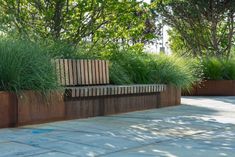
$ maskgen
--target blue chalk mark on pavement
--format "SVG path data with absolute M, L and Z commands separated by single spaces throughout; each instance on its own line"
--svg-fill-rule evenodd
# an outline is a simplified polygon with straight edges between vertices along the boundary
M 52 132 L 54 129 L 34 129 L 36 130 L 32 130 L 32 134 L 40 134 Z

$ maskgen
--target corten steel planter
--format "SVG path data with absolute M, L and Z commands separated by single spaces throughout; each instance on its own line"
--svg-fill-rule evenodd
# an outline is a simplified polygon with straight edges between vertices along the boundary
M 182 104 L 181 103 L 181 89 L 170 85 L 167 85 L 167 86 L 166 90 L 160 93 L 160 107 L 174 106 Z
M 8 127 L 12 127 L 16 125 L 15 124 L 17 120 L 17 96 L 15 94 L 7 92 L 4 92 L 0 91 L 0 128 Z
M 205 80 L 207 81 L 203 81 L 200 85 L 195 85 L 191 92 L 189 93 L 185 93 L 182 95 L 195 96 L 235 96 L 235 80 Z
M 63 96 L 60 92 L 52 92 L 45 95 L 39 92 L 29 91 L 25 91 L 17 95 L 13 93 L 5 92 L 0 92 L 0 127 L 10 127 L 23 125 L 30 124 L 35 124 L 54 121 L 58 120 L 62 120 L 64 119 L 65 111 Z
M 26 91 L 19 95 L 18 96 L 18 118 L 17 125 L 35 124 L 39 123 L 50 122 L 64 119 L 65 108 L 64 103 L 63 96 L 61 92 L 52 92 L 45 94 L 43 94 L 39 92 L 30 91 Z
M 63 97 L 63 93 L 62 95 L 61 92 L 55 92 L 49 93 L 45 95 L 39 92 L 31 91 L 25 91 L 17 95 L 12 93 L 4 92 L 0 92 L 0 127 L 6 127 L 19 126 L 29 124 L 35 124 L 60 120 L 71 119 L 84 118 L 88 117 L 101 116 L 136 111 L 158 108 L 163 107 L 179 105 L 180 103 L 181 91 L 175 87 L 171 86 L 167 86 L 166 90 L 164 92 L 146 93 L 105 96 L 86 97 L 74 98 Z

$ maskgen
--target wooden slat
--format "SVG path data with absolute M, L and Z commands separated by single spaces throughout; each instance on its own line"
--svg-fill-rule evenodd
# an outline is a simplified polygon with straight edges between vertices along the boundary
M 71 95 L 72 97 L 76 97 L 76 89 L 71 89 Z
M 97 84 L 96 79 L 96 75 L 95 64 L 95 60 L 92 60 L 91 62 L 92 76 L 92 84 Z
M 109 88 L 110 95 L 113 95 L 114 94 L 113 89 L 114 88 L 110 87 Z
M 77 65 L 76 60 L 72 60 L 72 66 L 73 80 L 73 85 L 77 85 L 78 80 L 77 79 L 78 75 L 77 74 Z
M 105 87 L 103 87 L 104 95 L 107 95 L 107 88 Z
M 124 92 L 122 85 L 120 88 L 120 94 L 123 94 Z
M 123 87 L 125 88 L 124 93 L 125 94 L 127 94 L 128 89 L 126 88 L 128 87 Z
M 84 74 L 83 74 L 85 77 L 85 84 L 88 85 L 89 83 L 89 78 L 88 65 L 88 60 L 84 60 Z
M 118 87 L 118 95 L 122 94 L 121 93 L 121 89 L 122 88 Z
M 54 60 L 54 63 L 56 71 L 58 82 L 60 85 L 61 83 L 61 75 L 60 66 L 59 59 L 55 59 L 57 60 Z
M 128 94 L 131 93 L 131 88 L 132 87 L 128 86 Z
M 105 88 L 101 87 L 101 94 L 103 97 L 104 93 L 104 89 Z
M 80 89 L 76 89 L 76 96 L 79 97 L 80 97 Z
M 92 96 L 96 96 L 96 88 L 94 87 L 92 91 Z
M 61 74 L 60 72 L 61 76 L 61 83 L 62 85 L 66 85 L 65 77 L 65 73 L 64 60 L 62 59 L 59 60 L 60 66 L 60 70 Z
M 84 97 L 85 96 L 83 88 L 81 88 L 79 89 L 80 97 Z
M 157 86 L 154 86 L 154 92 L 157 92 L 158 88 L 157 90 Z
M 100 81 L 99 74 L 99 61 L 97 60 L 95 60 L 95 67 L 96 79 L 96 83 L 94 84 L 100 84 L 100 82 L 99 79 Z
M 141 87 L 141 93 L 145 92 L 144 91 L 144 89 L 142 85 Z
M 106 60 L 106 83 L 109 84 L 110 83 L 109 78 L 109 62 L 110 61 Z
M 106 63 L 103 59 L 101 62 L 102 66 L 102 83 L 105 84 L 107 83 L 107 81 L 106 78 L 107 80 L 106 73 Z
M 64 65 L 65 79 L 65 85 L 69 85 L 69 71 L 68 60 L 66 59 L 64 59 Z
M 116 86 L 115 88 L 114 86 L 115 92 L 114 94 L 117 95 L 118 93 L 118 87 Z
M 84 69 L 85 71 L 84 64 L 84 60 L 80 60 L 80 72 L 81 76 L 80 74 L 81 80 L 81 84 L 85 84 L 86 82 L 85 81 L 85 77 L 84 72 L 85 74 Z
M 100 59 L 99 62 L 99 83 L 101 84 L 105 83 L 103 82 L 103 78 L 102 69 L 103 69 L 102 65 L 102 61 Z
M 89 90 L 89 96 L 93 96 L 93 89 L 95 88 L 91 87 Z
M 87 60 L 88 70 L 88 84 L 93 84 L 92 75 L 92 69 L 91 66 L 92 68 L 92 64 L 91 60 Z
M 102 88 L 101 86 L 99 89 L 100 96 L 102 96 L 103 93 Z
M 68 62 L 68 69 L 69 75 L 68 73 L 69 79 L 69 85 L 76 85 L 74 83 L 73 70 L 73 65 L 72 67 L 73 63 L 71 59 L 69 59 Z
M 88 95 L 89 90 L 88 89 L 90 88 L 83 88 L 84 90 L 84 94 L 85 92 L 84 96 L 87 97 Z
M 77 77 L 77 85 L 83 84 L 82 83 L 81 70 L 81 61 L 80 60 L 76 60 L 76 64 L 77 68 L 76 67 Z
M 136 86 L 133 86 L 133 93 L 136 93 Z
M 102 97 L 102 90 L 100 86 L 98 89 L 99 93 L 98 91 L 100 97 L 101 95 Z

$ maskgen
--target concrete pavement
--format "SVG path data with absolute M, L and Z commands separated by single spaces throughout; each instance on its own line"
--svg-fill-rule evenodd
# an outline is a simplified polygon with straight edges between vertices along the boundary
M 235 157 L 235 97 L 182 97 L 182 106 L 171 107 L 116 115 L 103 117 L 66 121 L 21 127 L 22 128 L 0 129 L 0 157 L 72 157 L 77 156 L 86 157 L 91 157 L 95 156 L 100 157 L 190 157 L 225 157 Z

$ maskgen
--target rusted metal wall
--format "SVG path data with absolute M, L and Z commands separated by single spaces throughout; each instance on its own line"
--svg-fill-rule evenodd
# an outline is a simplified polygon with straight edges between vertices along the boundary
M 19 125 L 32 124 L 46 122 L 54 121 L 59 120 L 63 120 L 64 118 L 65 108 L 64 104 L 63 95 L 61 92 L 51 92 L 46 95 L 43 94 L 39 92 L 27 91 L 26 91 L 19 95 L 18 96 L 18 119 L 17 124 Z
M 162 92 L 148 93 L 144 93 L 123 95 L 101 96 L 91 97 L 69 98 L 64 99 L 62 94 L 59 92 L 48 93 L 47 95 L 37 92 L 30 91 L 26 91 L 21 94 L 17 96 L 14 94 L 6 92 L 0 92 L 0 127 L 7 127 L 24 125 L 29 124 L 35 124 L 60 120 L 82 118 L 115 114 L 127 112 L 143 110 L 176 105 L 180 105 L 180 98 L 181 94 L 180 90 L 176 88 L 168 85 L 166 91 Z
M 6 127 L 10 127 L 15 126 L 15 124 L 17 120 L 17 98 L 15 94 L 7 92 L 0 92 L 0 128 Z
M 235 96 L 235 80 L 208 80 L 203 82 L 199 85 L 195 85 L 191 92 L 186 92 L 182 93 L 182 95 L 189 96 Z

